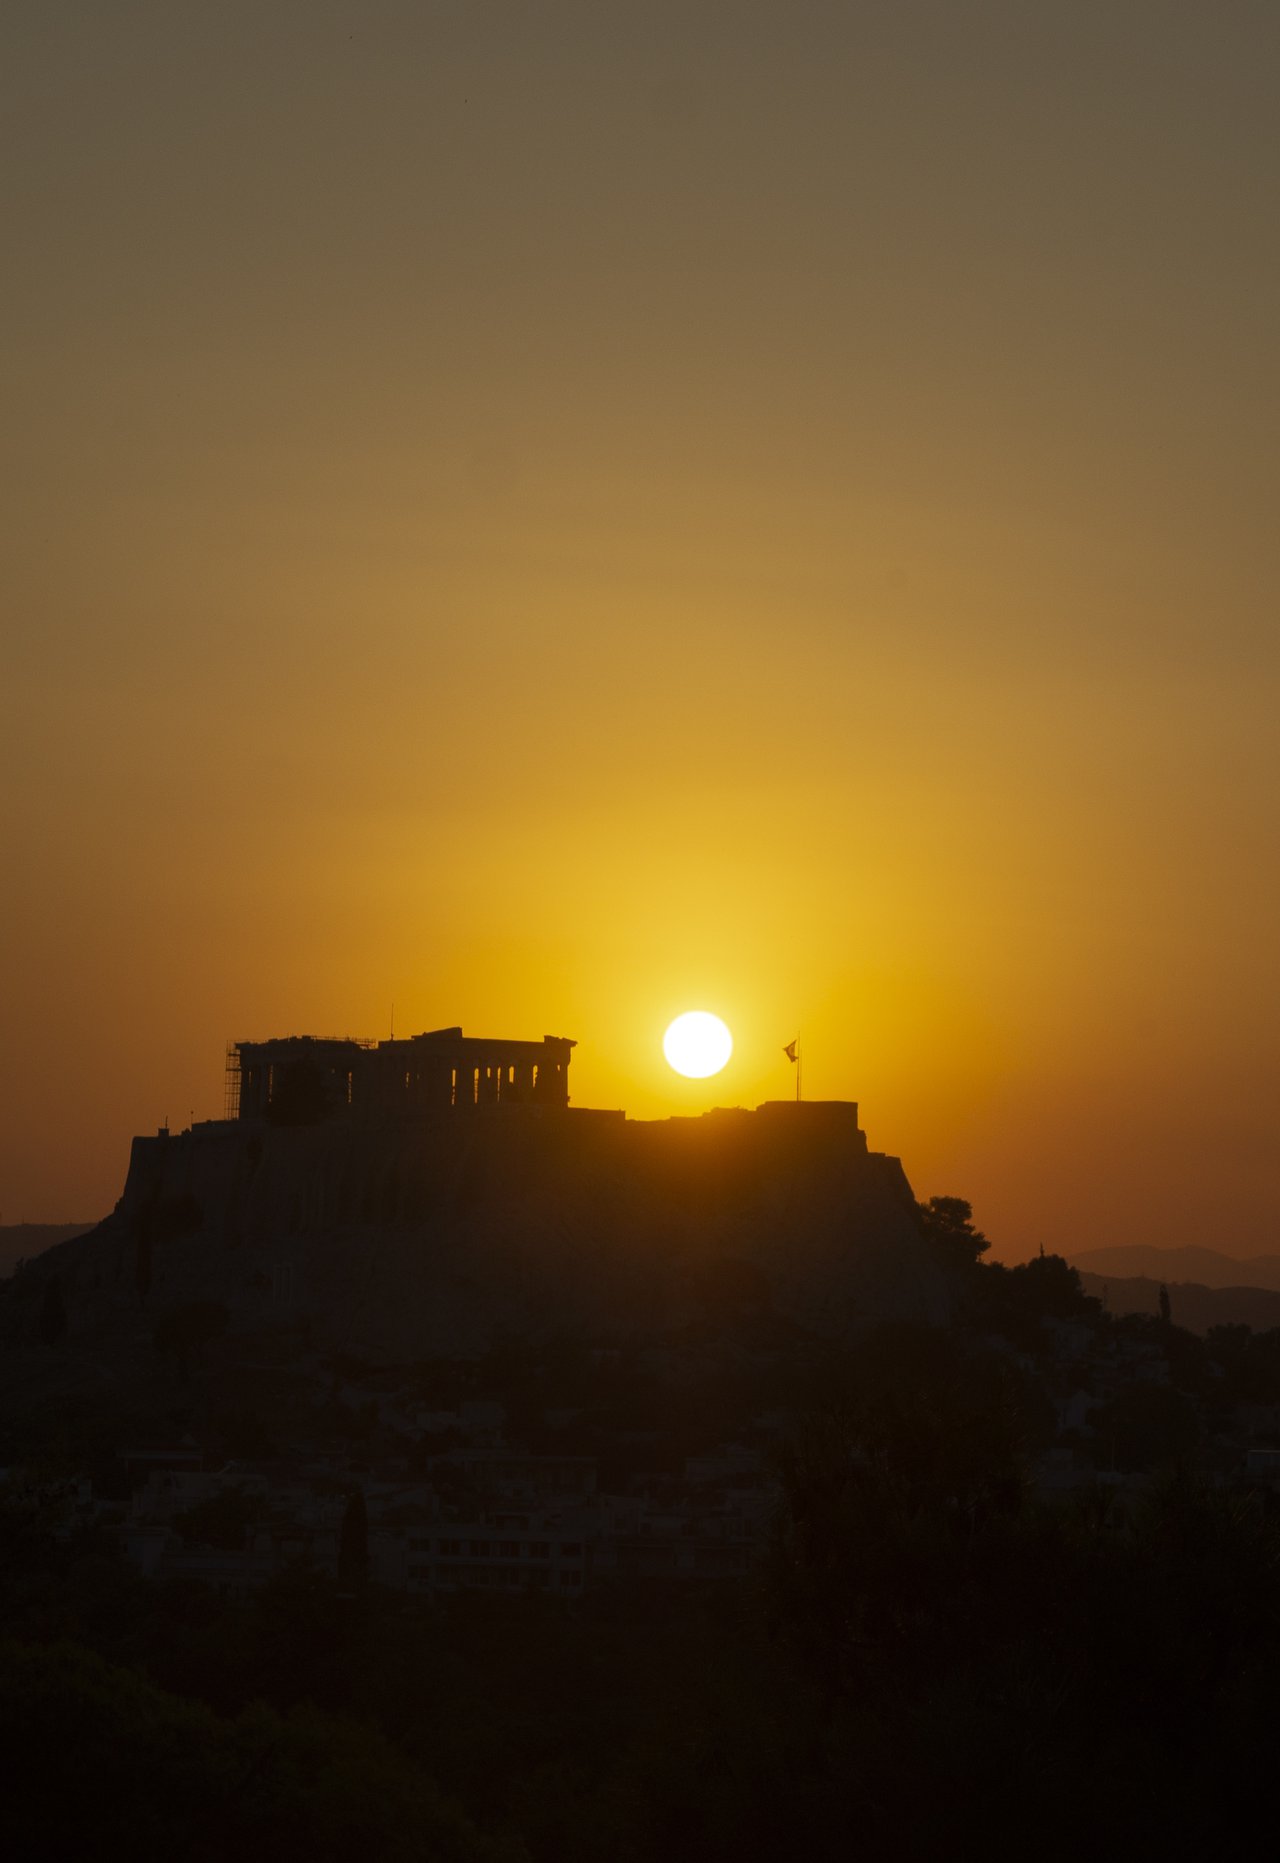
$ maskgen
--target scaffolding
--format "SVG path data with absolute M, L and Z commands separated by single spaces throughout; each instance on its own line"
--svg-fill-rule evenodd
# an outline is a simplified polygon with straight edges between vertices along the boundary
M 227 1041 L 225 1051 L 223 1120 L 228 1123 L 265 1118 L 293 1123 L 305 1119 L 295 1102 L 300 1089 L 308 1108 L 306 1122 L 353 1108 L 367 1118 L 416 1109 L 426 1112 L 443 1107 L 567 1106 L 567 1068 L 573 1040 L 547 1036 L 541 1042 L 464 1039 L 460 1028 L 448 1028 L 398 1042 L 348 1036 L 290 1036 L 267 1041 Z M 376 1052 L 374 1068 L 354 1065 L 362 1054 Z
M 243 1074 L 242 1046 L 251 1049 L 260 1045 L 252 1042 L 227 1041 L 225 1052 L 223 1119 L 236 1122 L 240 1117 Z M 380 1045 L 376 1038 L 361 1038 L 349 1036 L 328 1036 L 317 1038 L 301 1038 L 307 1042 L 321 1047 L 350 1046 L 363 1050 L 375 1050 Z M 346 1099 L 349 1104 L 351 1097 L 350 1075 L 347 1075 Z

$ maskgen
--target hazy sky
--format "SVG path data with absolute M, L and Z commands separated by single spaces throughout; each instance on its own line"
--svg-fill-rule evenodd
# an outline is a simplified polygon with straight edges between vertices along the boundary
M 1280 309 L 1280 10 L 1272 0 L 840 4 L 483 3 L 9 3 L 0 15 L 0 775 L 0 1031 L 6 1051 L 0 1221 L 96 1217 L 120 1193 L 131 1133 L 220 1113 L 225 1040 L 296 1032 L 386 1034 L 461 1022 L 469 1034 L 574 1035 L 573 1099 L 649 1117 L 790 1094 L 783 1044 L 800 1031 L 812 1096 L 857 1098 L 873 1147 L 900 1153 L 917 1192 L 967 1195 L 1002 1253 L 1130 1240 L 1209 1243 L 1243 1253 L 1280 1245 L 1278 342 Z M 689 1006 L 723 1014 L 739 1046 L 717 1081 L 680 1083 L 660 1056 L 665 1022 Z

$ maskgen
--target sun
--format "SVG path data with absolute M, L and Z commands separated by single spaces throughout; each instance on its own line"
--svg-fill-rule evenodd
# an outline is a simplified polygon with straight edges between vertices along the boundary
M 704 1011 L 691 1011 L 678 1016 L 668 1027 L 663 1039 L 663 1050 L 669 1065 L 678 1073 L 689 1078 L 701 1079 L 717 1074 L 723 1069 L 732 1054 L 733 1042 L 730 1030 L 719 1017 Z

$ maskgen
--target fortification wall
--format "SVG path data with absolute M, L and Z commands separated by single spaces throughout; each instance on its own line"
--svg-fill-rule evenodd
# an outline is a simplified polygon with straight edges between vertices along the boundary
M 782 1105 L 650 1123 L 577 1110 L 380 1129 L 355 1124 L 279 1127 L 240 1121 L 134 1141 L 127 1183 L 115 1215 L 94 1236 L 66 1246 L 81 1316 L 145 1298 L 154 1306 L 217 1298 L 237 1320 L 303 1318 L 323 1335 L 358 1349 L 414 1356 L 481 1348 L 499 1335 L 654 1331 L 686 1324 L 711 1297 L 735 1300 L 832 1336 L 886 1316 L 941 1317 L 947 1295 L 921 1240 L 911 1188 L 897 1158 L 869 1152 L 853 1105 Z

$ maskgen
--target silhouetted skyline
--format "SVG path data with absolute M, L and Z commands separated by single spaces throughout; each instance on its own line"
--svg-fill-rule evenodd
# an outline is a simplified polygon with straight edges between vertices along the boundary
M 8 10 L 0 75 L 7 131 L 3 474 L 0 1018 L 11 1076 L 0 1140 L 3 1220 L 94 1218 L 109 1209 L 130 1135 L 220 1110 L 222 1043 L 236 1034 L 412 1027 L 572 1028 L 576 1103 L 651 1117 L 791 1094 L 783 1043 L 803 1030 L 806 1095 L 855 1098 L 923 1195 L 963 1187 L 1003 1255 L 1081 1242 L 1211 1243 L 1241 1254 L 1275 1245 L 1277 864 L 1275 463 L 1278 14 L 1252 5 L 701 5 L 159 5 Z M 679 1081 L 662 1060 L 662 1030 L 692 1006 L 724 1017 L 735 1052 L 713 1081 Z

